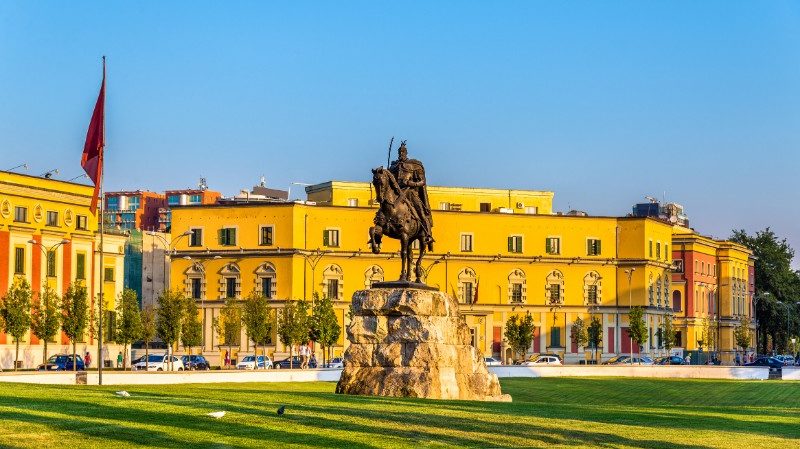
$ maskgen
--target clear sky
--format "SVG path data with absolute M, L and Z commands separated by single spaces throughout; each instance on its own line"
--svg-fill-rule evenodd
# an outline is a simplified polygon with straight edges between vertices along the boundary
M 34 175 L 58 167 L 64 180 L 82 173 L 78 160 L 100 81 L 100 55 L 108 55 L 107 152 L 107 190 L 193 187 L 202 174 L 212 188 L 229 195 L 256 183 L 263 174 L 271 186 L 286 189 L 291 182 L 319 182 L 332 179 L 367 181 L 372 167 L 385 164 L 388 138 L 407 139 L 411 156 L 424 160 L 431 184 L 553 190 L 558 210 L 578 209 L 601 215 L 623 215 L 647 194 L 683 204 L 696 230 L 723 238 L 734 228 L 761 229 L 769 225 L 800 251 L 800 154 L 800 3 L 772 1 L 668 2 L 236 2 L 97 2 L 4 2 L 0 2 L 0 170 L 26 162 Z

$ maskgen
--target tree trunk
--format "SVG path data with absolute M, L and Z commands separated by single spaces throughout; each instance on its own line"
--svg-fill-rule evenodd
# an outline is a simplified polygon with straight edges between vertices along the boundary
M 149 342 L 145 342 L 145 350 L 146 352 L 145 357 L 146 357 L 145 361 L 145 365 L 144 367 L 146 372 L 148 371 L 149 361 Z
M 76 372 L 77 372 L 77 368 L 76 351 L 76 342 L 73 338 L 73 362 L 73 371 Z
M 19 361 L 18 357 L 19 347 L 19 338 L 15 338 L 16 344 L 16 350 L 14 367 L 14 371 L 17 371 L 18 369 L 18 361 Z
M 293 348 L 290 344 L 289 350 L 290 348 L 290 359 L 289 357 L 290 363 L 290 369 L 293 369 Z
M 47 359 L 47 338 L 44 339 L 43 359 L 43 364 L 45 364 L 45 370 L 47 370 L 47 365 L 46 367 Z

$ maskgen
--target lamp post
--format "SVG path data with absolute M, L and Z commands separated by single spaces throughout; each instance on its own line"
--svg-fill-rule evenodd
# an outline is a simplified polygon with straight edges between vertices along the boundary
M 201 302 L 201 309 L 203 317 L 203 350 L 205 350 L 205 340 L 206 318 L 206 314 L 204 304 L 205 295 L 201 292 L 200 296 Z M 198 259 L 197 261 L 202 271 L 204 279 L 205 277 L 205 270 L 206 272 L 205 263 L 211 260 L 218 260 L 222 258 L 218 255 L 216 255 L 205 261 Z M 189 261 L 194 260 L 189 256 L 184 256 L 183 259 Z
M 791 308 L 791 304 L 785 303 L 781 301 L 776 301 L 777 303 L 782 305 L 786 307 L 787 313 L 787 339 L 790 338 L 790 324 Z M 795 305 L 800 305 L 800 301 L 799 301 L 794 304 Z
M 628 332 L 630 341 L 630 345 L 629 349 L 631 354 L 629 355 L 630 359 L 629 363 L 632 364 L 633 357 L 632 352 L 633 347 L 632 340 L 632 336 L 630 330 L 632 324 L 630 319 L 631 315 L 632 307 L 632 290 L 631 285 L 633 272 L 637 269 L 634 267 L 624 271 L 627 276 L 629 291 L 629 328 Z
M 40 242 L 32 239 L 27 242 L 34 247 L 38 246 L 43 253 L 44 253 L 46 265 L 49 265 L 49 254 L 55 251 L 59 246 L 71 243 L 70 239 L 63 239 L 59 242 L 51 246 L 45 246 Z M 47 342 L 45 339 L 44 343 L 43 354 L 43 363 L 46 364 L 47 362 Z M 45 304 L 44 310 L 48 310 L 47 308 L 48 304 Z M 45 294 L 45 298 L 47 301 L 48 296 Z M 40 299 L 41 301 L 41 294 Z
M 188 230 L 178 236 L 169 243 L 162 235 L 153 231 L 146 232 L 146 234 L 154 238 L 152 245 L 152 253 L 155 254 L 156 245 L 155 242 L 155 238 L 158 238 L 164 245 L 164 252 L 165 252 L 163 264 L 163 278 L 164 286 L 162 290 L 166 290 L 168 285 L 167 280 L 167 262 L 170 257 L 170 253 L 174 250 L 174 247 L 181 238 L 191 236 L 192 232 Z M 155 291 L 153 285 L 153 296 L 155 296 Z
M 758 328 L 759 323 L 757 311 L 757 305 L 760 300 L 766 297 L 772 296 L 770 292 L 765 292 L 762 294 L 758 294 L 753 296 L 753 318 L 755 322 L 756 329 L 755 333 L 756 341 L 756 355 L 758 355 L 758 349 L 759 351 L 758 343 L 758 339 L 759 335 Z

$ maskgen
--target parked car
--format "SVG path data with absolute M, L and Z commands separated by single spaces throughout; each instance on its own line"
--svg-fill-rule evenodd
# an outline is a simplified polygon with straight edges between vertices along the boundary
M 503 364 L 500 360 L 496 359 L 493 357 L 485 357 L 485 362 L 487 366 L 499 366 Z
M 289 369 L 290 367 L 290 358 L 287 358 L 273 363 L 273 367 L 277 369 Z M 301 364 L 301 360 L 300 356 L 293 356 L 291 359 L 292 360 L 291 365 L 292 368 L 300 368 Z M 317 364 L 315 360 L 309 360 L 309 368 L 317 368 Z
M 626 361 L 630 358 L 628 355 L 620 355 L 612 358 L 602 363 L 604 365 L 617 365 L 627 363 Z
M 47 363 L 38 365 L 37 370 L 42 371 L 72 371 L 76 369 L 80 371 L 86 370 L 85 369 L 84 361 L 80 355 L 76 356 L 74 360 L 72 354 L 58 354 L 50 357 L 47 361 Z
M 667 357 L 659 357 L 654 360 L 654 364 L 659 365 L 684 365 L 684 359 L 679 356 L 669 356 Z
M 540 355 L 535 358 L 521 363 L 521 365 L 526 366 L 531 366 L 554 365 L 563 365 L 563 364 L 560 358 L 556 356 L 546 355 Z
M 185 370 L 211 370 L 210 364 L 204 356 L 200 355 L 184 355 L 181 359 Z
M 343 358 L 341 357 L 335 357 L 337 358 L 333 358 L 328 361 L 327 366 L 329 368 L 334 368 L 343 369 Z
M 768 367 L 772 369 L 780 369 L 784 366 L 782 361 L 774 357 L 758 357 L 755 361 L 748 363 L 744 364 L 744 366 L 764 366 Z
M 794 356 L 790 355 L 783 355 L 781 358 L 784 364 L 784 366 L 791 366 L 795 365 L 795 360 Z
M 252 370 L 256 369 L 256 363 L 258 369 L 268 369 L 273 368 L 273 364 L 271 360 L 268 356 L 259 355 L 256 360 L 256 356 L 252 355 L 245 356 L 237 363 L 236 368 L 242 370 Z
M 638 365 L 654 365 L 654 360 L 648 356 L 634 356 L 629 362 L 625 362 L 628 363 Z
M 172 358 L 173 371 L 184 371 L 184 365 L 182 360 L 176 356 L 171 356 L 164 354 L 150 354 L 147 361 L 143 358 L 132 366 L 132 370 L 145 371 L 170 371 L 170 357 Z

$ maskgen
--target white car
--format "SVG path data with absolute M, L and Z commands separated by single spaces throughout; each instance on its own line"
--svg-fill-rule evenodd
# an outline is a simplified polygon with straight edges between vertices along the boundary
M 248 355 L 244 357 L 237 363 L 236 368 L 240 370 L 254 370 L 256 367 L 256 356 L 252 355 Z M 257 357 L 258 369 L 265 369 L 269 369 L 274 368 L 271 359 L 267 356 L 260 355 Z
M 163 354 L 150 354 L 146 363 L 144 356 L 136 363 L 132 366 L 132 370 L 143 371 L 170 371 L 170 356 Z M 182 360 L 178 357 L 172 356 L 172 371 L 184 371 L 184 366 Z
M 484 359 L 487 366 L 498 366 L 502 365 L 502 362 L 492 357 L 485 357 Z
M 553 365 L 563 365 L 562 361 L 558 357 L 552 356 L 539 356 L 534 359 L 521 363 L 521 365 L 526 366 L 532 366 Z
M 330 359 L 327 364 L 328 369 L 329 368 L 334 368 L 343 369 L 343 358 L 341 357 L 337 357 Z

